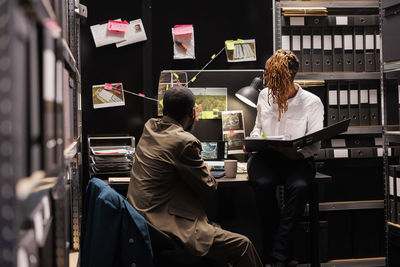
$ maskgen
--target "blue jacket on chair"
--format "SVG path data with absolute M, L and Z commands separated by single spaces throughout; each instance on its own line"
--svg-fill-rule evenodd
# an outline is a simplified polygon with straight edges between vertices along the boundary
M 145 219 L 119 194 L 107 184 L 101 180 L 96 178 L 92 178 L 88 185 L 85 196 L 80 241 L 80 266 L 85 267 L 129 267 L 133 266 L 140 267 L 145 267 L 152 266 L 152 249 L 148 229 Z

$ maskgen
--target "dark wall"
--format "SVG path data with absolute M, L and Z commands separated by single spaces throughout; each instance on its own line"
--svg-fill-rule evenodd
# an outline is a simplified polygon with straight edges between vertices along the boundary
M 173 0 L 169 1 L 153 1 L 149 0 L 133 1 L 115 0 L 111 2 L 103 0 L 93 1 L 84 0 L 80 2 L 88 7 L 88 18 L 81 23 L 81 65 L 82 87 L 83 135 L 83 151 L 87 151 L 86 142 L 88 136 L 95 135 L 112 135 L 127 134 L 132 135 L 139 139 L 144 122 L 149 118 L 156 115 L 156 105 L 152 102 L 125 93 L 125 106 L 93 110 L 91 86 L 108 82 L 122 82 L 125 90 L 145 94 L 151 97 L 157 97 L 158 80 L 160 71 L 170 69 L 180 69 L 193 70 L 200 69 L 209 61 L 211 56 L 223 48 L 226 39 L 256 39 L 257 61 L 240 63 L 227 63 L 224 51 L 206 69 L 263 69 L 266 58 L 272 54 L 272 17 L 271 2 L 262 0 L 250 0 L 239 3 L 225 0 L 213 1 L 208 0 L 194 1 Z M 141 18 L 144 24 L 148 40 L 143 42 L 119 48 L 112 45 L 96 48 L 90 30 L 91 25 L 103 23 L 116 18 L 131 20 Z M 195 50 L 196 60 L 173 60 L 173 53 L 171 29 L 175 24 L 194 24 Z M 87 163 L 87 155 L 83 155 L 83 161 Z M 84 165 L 84 173 L 87 173 L 87 166 Z

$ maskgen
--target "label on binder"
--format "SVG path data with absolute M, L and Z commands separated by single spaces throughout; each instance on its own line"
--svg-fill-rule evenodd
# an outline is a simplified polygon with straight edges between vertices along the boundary
M 336 25 L 348 25 L 348 17 L 346 16 L 336 16 Z
M 389 177 L 389 193 L 390 195 L 394 195 L 394 177 L 390 176 Z

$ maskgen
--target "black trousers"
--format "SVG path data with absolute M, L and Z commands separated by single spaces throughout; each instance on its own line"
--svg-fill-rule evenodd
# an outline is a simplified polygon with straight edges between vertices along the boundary
M 261 219 L 263 235 L 263 250 L 262 257 L 264 261 L 268 261 L 272 257 L 283 262 L 290 260 L 293 256 L 293 248 L 295 229 L 304 211 L 308 196 L 309 186 L 311 179 L 314 179 L 316 170 L 314 159 L 310 158 L 301 160 L 289 160 L 281 154 L 275 151 L 269 151 L 255 154 L 248 160 L 248 173 L 250 181 L 255 191 L 257 204 Z M 279 208 L 276 195 L 276 189 L 277 185 L 284 185 L 285 192 L 284 207 L 281 212 Z

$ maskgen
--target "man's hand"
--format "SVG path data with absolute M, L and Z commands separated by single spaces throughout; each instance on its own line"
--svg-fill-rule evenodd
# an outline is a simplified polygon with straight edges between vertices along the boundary
M 304 156 L 294 148 L 290 147 L 272 146 L 271 144 L 271 148 L 279 152 L 289 159 L 292 160 L 299 160 L 304 159 Z
M 202 111 L 202 104 L 200 104 L 196 106 L 195 109 L 195 120 L 196 122 L 199 121 L 199 116 Z

